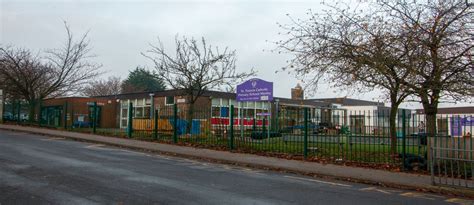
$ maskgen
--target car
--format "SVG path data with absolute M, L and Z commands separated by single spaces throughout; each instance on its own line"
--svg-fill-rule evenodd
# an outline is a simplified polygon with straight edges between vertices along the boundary
M 10 112 L 5 112 L 3 115 L 3 120 L 6 121 L 13 121 L 14 119 L 14 117 L 12 113 Z
M 21 113 L 20 115 L 20 119 L 19 117 L 20 121 L 26 122 L 24 121 L 28 121 L 29 117 L 29 115 L 24 113 Z

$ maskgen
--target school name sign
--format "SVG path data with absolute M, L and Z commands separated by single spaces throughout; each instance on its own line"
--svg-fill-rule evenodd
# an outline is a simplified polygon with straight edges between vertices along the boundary
M 236 90 L 237 92 L 237 96 L 236 100 L 241 102 L 250 101 L 272 101 L 273 99 L 273 82 L 270 82 L 262 80 L 257 78 L 253 78 L 253 79 L 248 80 L 243 83 L 239 85 L 238 85 Z

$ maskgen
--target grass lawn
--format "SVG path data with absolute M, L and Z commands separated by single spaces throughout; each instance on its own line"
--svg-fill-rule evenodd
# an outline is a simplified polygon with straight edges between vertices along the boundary
M 390 140 L 385 137 L 359 137 L 339 135 L 339 136 L 319 136 L 312 135 L 308 141 L 308 156 L 312 157 L 327 158 L 333 160 L 338 160 L 373 163 L 400 163 L 396 161 L 390 156 Z M 248 133 L 242 137 L 240 133 L 236 133 L 234 139 L 234 147 L 237 149 L 250 152 L 265 152 L 277 154 L 303 155 L 304 151 L 303 135 L 288 135 L 285 137 L 280 137 L 260 139 L 252 139 Z M 178 136 L 178 142 L 199 145 L 205 147 L 228 147 L 229 142 L 227 137 L 219 135 L 213 135 L 208 132 L 197 135 L 182 135 Z M 159 132 L 157 139 L 153 139 L 153 131 L 140 131 L 136 130 L 132 132 L 132 138 L 140 140 L 164 142 L 172 142 L 173 138 L 172 133 Z M 405 153 L 415 155 L 424 156 L 426 148 L 411 141 L 406 143 L 405 149 Z M 98 128 L 96 133 L 101 135 L 127 138 L 127 132 L 123 129 L 108 129 Z M 93 132 L 91 128 L 76 128 L 70 131 L 90 133 Z M 397 147 L 397 153 L 403 153 L 403 146 L 399 140 Z

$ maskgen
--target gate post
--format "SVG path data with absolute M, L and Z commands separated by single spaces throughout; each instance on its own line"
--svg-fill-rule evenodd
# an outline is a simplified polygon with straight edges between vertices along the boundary
M 128 111 L 128 115 L 127 132 L 127 137 L 130 138 L 132 137 L 132 128 L 133 130 L 132 126 L 133 124 L 132 120 L 133 120 L 132 116 L 133 112 L 132 113 L 133 106 L 132 102 L 129 102 Z
M 96 133 L 97 121 L 97 103 L 95 100 L 93 103 L 93 131 L 94 135 Z
M 38 117 L 38 126 L 41 127 L 42 125 L 41 121 L 42 119 L 42 101 L 40 98 L 39 102 L 39 106 Z
M 67 114 L 68 106 L 68 102 L 66 101 L 64 105 L 64 129 L 67 130 Z
M 20 124 L 21 122 L 21 116 L 20 118 L 21 112 L 21 102 L 19 99 L 17 102 L 17 123 Z
M 153 136 L 156 141 L 158 137 L 158 110 L 155 110 L 154 113 L 154 127 L 153 132 L 154 130 Z
M 174 110 L 173 115 L 173 143 L 177 143 L 178 141 L 177 137 L 178 133 L 177 134 L 178 129 L 177 116 L 178 112 L 177 108 L 177 104 L 175 103 L 173 107 L 173 112 Z
M 230 112 L 230 129 L 229 136 L 230 134 L 229 144 L 229 148 L 231 151 L 234 147 L 234 105 L 231 105 L 230 108 L 231 109 Z
M 304 108 L 304 158 L 306 159 L 308 155 L 308 108 Z
M 406 156 L 406 114 L 405 110 L 401 110 L 403 111 L 402 114 L 402 154 L 403 166 L 403 170 L 407 169 L 406 168 L 405 166 Z

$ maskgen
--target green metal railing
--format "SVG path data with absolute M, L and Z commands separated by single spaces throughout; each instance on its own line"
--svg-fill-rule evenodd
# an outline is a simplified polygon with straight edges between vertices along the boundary
M 119 115 L 116 126 L 104 129 L 98 121 L 97 102 L 94 102 L 90 125 L 82 125 L 79 120 L 89 120 L 78 113 L 72 104 L 65 103 L 62 107 L 49 108 L 40 102 L 39 120 L 33 125 L 56 127 L 73 131 L 167 143 L 184 144 L 222 150 L 227 150 L 318 161 L 322 160 L 337 163 L 362 163 L 366 164 L 398 166 L 405 170 L 429 168 L 429 147 L 444 148 L 434 150 L 432 154 L 438 156 L 456 156 L 456 153 L 447 153 L 449 149 L 463 149 L 462 159 L 472 160 L 473 151 L 473 117 L 469 115 L 438 115 L 436 137 L 430 138 L 426 135 L 426 120 L 424 115 L 402 112 L 397 117 L 395 134 L 389 130 L 389 113 L 380 111 L 348 111 L 341 115 L 314 113 L 310 108 L 296 109 L 280 109 L 275 116 L 261 116 L 256 113 L 243 113 L 237 110 L 231 105 L 225 109 L 217 109 L 197 107 L 191 112 L 184 107 L 176 105 L 156 106 L 154 111 L 141 112 L 150 114 L 139 117 L 132 103 L 124 104 L 121 109 L 102 116 L 102 118 L 115 118 Z M 14 104 L 6 106 L 6 110 L 19 116 L 21 112 L 25 112 L 28 105 L 16 102 Z M 15 118 L 15 123 L 27 123 Z M 443 149 L 445 153 L 436 153 Z M 55 122 L 64 121 L 64 124 Z

